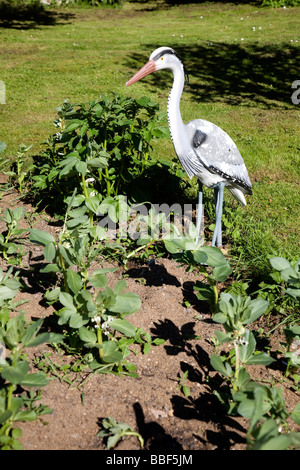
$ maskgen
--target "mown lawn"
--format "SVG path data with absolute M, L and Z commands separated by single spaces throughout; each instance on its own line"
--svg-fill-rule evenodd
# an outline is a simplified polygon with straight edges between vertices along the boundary
M 247 207 L 237 209 L 238 218 L 243 219 L 239 249 L 255 267 L 262 256 L 276 253 L 291 258 L 299 257 L 299 209 L 300 205 L 299 178 L 299 106 L 291 102 L 292 82 L 299 79 L 299 8 L 260 8 L 254 5 L 211 2 L 172 7 L 162 2 L 125 2 L 122 8 L 113 9 L 93 8 L 63 9 L 51 10 L 42 21 L 15 22 L 11 25 L 0 23 L 0 78 L 6 84 L 6 104 L 0 105 L 1 126 L 0 137 L 8 146 L 3 157 L 13 159 L 20 143 L 33 144 L 32 153 L 37 153 L 42 149 L 41 142 L 54 130 L 52 122 L 56 117 L 56 108 L 66 99 L 74 103 L 81 103 L 112 92 L 136 97 L 147 95 L 164 110 L 172 80 L 168 71 L 153 75 L 127 89 L 124 84 L 138 68 L 143 65 L 152 51 L 161 45 L 172 46 L 182 56 L 189 74 L 189 82 L 184 91 L 181 108 L 184 121 L 201 117 L 214 122 L 230 134 L 237 144 L 245 160 L 253 185 L 253 194 Z M 155 143 L 154 149 L 156 158 L 174 158 L 174 153 L 170 139 Z M 231 201 L 231 197 L 226 195 L 226 201 Z

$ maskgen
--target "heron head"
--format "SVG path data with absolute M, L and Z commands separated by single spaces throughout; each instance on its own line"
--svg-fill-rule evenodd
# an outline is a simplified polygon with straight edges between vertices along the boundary
M 146 76 L 155 71 L 165 69 L 173 69 L 175 64 L 183 66 L 175 50 L 169 47 L 161 47 L 152 52 L 149 58 L 149 61 L 129 80 L 126 84 L 126 86 L 129 86 Z

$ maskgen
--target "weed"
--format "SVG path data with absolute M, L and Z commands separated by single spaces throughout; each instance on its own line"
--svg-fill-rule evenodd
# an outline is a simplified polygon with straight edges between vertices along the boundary
M 103 428 L 97 435 L 99 437 L 107 437 L 106 449 L 112 449 L 117 444 L 119 440 L 127 436 L 136 436 L 142 449 L 144 446 L 144 441 L 142 436 L 137 432 L 133 431 L 129 425 L 125 423 L 121 422 L 117 422 L 112 416 L 107 418 L 103 419 L 101 424 Z

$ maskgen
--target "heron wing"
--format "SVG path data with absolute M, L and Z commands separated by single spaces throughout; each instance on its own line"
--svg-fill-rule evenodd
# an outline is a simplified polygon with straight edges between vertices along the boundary
M 186 128 L 191 145 L 201 164 L 212 173 L 218 174 L 227 180 L 232 184 L 241 187 L 247 192 L 251 193 L 251 184 L 244 161 L 236 145 L 227 133 L 217 126 L 207 121 L 198 119 L 190 122 L 186 124 Z

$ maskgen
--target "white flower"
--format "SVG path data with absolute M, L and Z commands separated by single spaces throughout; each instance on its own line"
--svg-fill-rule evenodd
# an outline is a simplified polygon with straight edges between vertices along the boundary
M 103 334 L 107 335 L 108 337 L 110 329 L 109 324 L 113 319 L 113 316 L 108 316 L 107 319 L 107 321 L 102 324 L 102 330 Z
M 101 321 L 101 316 L 99 315 L 96 316 L 91 319 L 92 322 L 96 323 L 95 326 L 96 329 L 100 327 Z
M 87 183 L 91 183 L 95 181 L 95 178 L 91 177 L 89 178 L 87 178 L 86 181 Z

